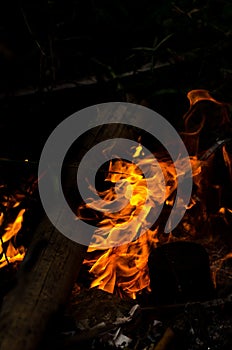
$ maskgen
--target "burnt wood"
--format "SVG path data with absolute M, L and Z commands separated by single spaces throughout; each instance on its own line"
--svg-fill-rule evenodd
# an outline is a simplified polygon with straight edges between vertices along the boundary
M 76 243 L 70 240 L 63 235 L 56 229 L 45 215 L 35 231 L 26 256 L 19 269 L 16 283 L 13 289 L 5 296 L 0 313 L 0 350 L 33 350 L 38 349 L 49 323 L 59 310 L 64 306 L 71 291 L 78 274 L 87 250 L 87 247 Z M 107 127 L 103 126 L 96 128 L 88 134 L 77 144 L 75 161 L 80 161 L 86 151 L 95 144 L 103 140 L 108 136 L 115 137 L 128 137 L 133 134 L 135 136 L 133 128 L 128 128 L 120 124 L 115 124 Z M 71 193 L 73 180 L 76 176 L 76 171 L 75 167 L 70 167 L 64 177 L 64 185 L 66 193 Z M 57 218 L 61 217 L 62 213 L 57 213 Z M 70 204 L 74 201 L 71 197 Z
M 59 232 L 54 227 L 46 217 L 45 217 L 38 227 L 33 241 L 27 254 L 25 259 L 21 265 L 18 275 L 16 286 L 6 296 L 0 314 L 0 349 L 36 349 L 46 329 L 46 327 L 51 318 L 65 303 L 70 292 L 73 284 L 76 279 L 86 251 L 86 247 L 77 244 L 66 238 Z

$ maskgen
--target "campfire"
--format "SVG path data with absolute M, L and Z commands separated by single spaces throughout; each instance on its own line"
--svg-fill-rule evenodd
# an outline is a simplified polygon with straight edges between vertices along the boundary
M 99 196 L 110 204 L 118 195 L 123 205 L 125 201 L 125 193 L 129 200 L 119 211 L 98 216 L 97 227 L 87 250 L 83 247 L 77 247 L 63 237 L 57 239 L 58 232 L 52 233 L 52 225 L 45 222 L 43 230 L 47 232 L 41 240 L 41 228 L 26 253 L 28 248 L 17 242 L 24 224 L 23 219 L 27 208 L 23 206 L 26 195 L 32 195 L 31 188 L 23 194 L 17 193 L 7 197 L 2 190 L 0 221 L 1 232 L 0 253 L 0 268 L 3 269 L 13 263 L 23 261 L 20 278 L 31 281 L 24 301 L 29 301 L 31 295 L 40 299 L 39 303 L 45 302 L 46 306 L 43 310 L 43 317 L 48 318 L 53 310 L 66 300 L 71 288 L 77 310 L 85 294 L 94 293 L 101 297 L 110 298 L 110 308 L 115 301 L 119 308 L 122 302 L 128 303 L 131 314 L 120 323 L 120 331 L 112 336 L 107 331 L 115 328 L 114 320 L 110 320 L 105 328 L 84 329 L 85 334 L 84 339 L 80 329 L 77 338 L 73 338 L 67 349 L 86 340 L 89 333 L 89 339 L 98 338 L 101 334 L 101 346 L 106 338 L 111 338 L 107 344 L 113 349 L 120 348 L 137 349 L 128 347 L 135 333 L 131 329 L 136 312 L 141 307 L 159 335 L 152 340 L 149 349 L 167 349 L 170 341 L 178 330 L 187 334 L 187 328 L 181 326 L 179 321 L 172 327 L 165 325 L 166 329 L 158 331 L 161 321 L 153 316 L 163 312 L 167 320 L 172 312 L 182 312 L 187 304 L 201 303 L 205 309 L 231 302 L 228 298 L 224 300 L 218 298 L 217 289 L 224 284 L 222 269 L 232 257 L 232 241 L 230 236 L 232 208 L 231 196 L 232 184 L 232 160 L 231 145 L 232 125 L 227 104 L 216 99 L 206 90 L 193 90 L 188 93 L 189 109 L 183 117 L 183 128 L 179 133 L 189 153 L 192 170 L 193 189 L 190 201 L 179 225 L 170 233 L 164 233 L 164 226 L 174 204 L 178 182 L 176 168 L 165 150 L 151 146 L 153 154 L 158 161 L 161 171 L 152 168 L 150 177 L 145 178 L 142 169 L 154 167 L 152 156 L 144 157 L 143 145 L 146 135 L 139 135 L 137 148 L 130 149 L 137 164 L 118 158 L 112 159 L 99 169 L 97 189 Z M 92 208 L 98 209 L 101 201 L 90 200 L 78 207 L 77 214 L 80 219 L 96 222 Z M 164 203 L 162 213 L 146 232 L 140 235 L 141 227 L 156 208 Z M 186 167 L 185 159 L 179 159 L 176 163 L 180 172 L 184 174 Z M 1 326 L 5 329 L 8 322 L 7 306 L 3 311 L 4 320 Z M 39 294 L 30 288 L 34 279 L 40 290 Z M 59 285 L 52 287 L 62 277 L 67 266 L 69 271 Z M 126 334 L 122 335 L 122 327 L 128 320 L 130 327 L 125 329 Z M 53 306 L 46 303 L 50 296 L 56 299 Z M 49 259 L 55 259 L 55 277 Z M 10 303 L 16 297 L 12 293 L 9 297 Z M 24 340 L 19 337 L 18 345 L 22 346 Z M 148 349 L 147 345 L 140 345 L 142 349 Z M 38 281 L 43 274 L 43 283 Z M 21 291 L 23 282 L 18 282 Z M 34 310 L 33 306 L 28 306 L 28 310 Z M 196 346 L 190 349 L 204 349 Z M 87 280 L 88 288 L 83 284 Z M 164 340 L 166 345 L 159 345 Z M 115 183 L 120 184 L 116 190 Z M 44 334 L 45 326 L 41 326 Z M 35 276 L 30 274 L 35 270 Z M 22 277 L 26 272 L 26 279 Z M 119 338 L 125 340 L 120 343 Z M 34 338 L 38 341 L 39 335 Z M 23 316 L 21 320 L 25 324 Z
M 92 245 L 89 247 L 87 257 L 83 263 L 90 267 L 89 271 L 94 277 L 90 287 L 96 287 L 111 293 L 117 293 L 121 296 L 126 295 L 135 299 L 137 294 L 144 290 L 150 291 L 150 281 L 148 265 L 148 259 L 150 252 L 165 241 L 169 242 L 175 240 L 193 240 L 199 237 L 203 240 L 210 240 L 217 235 L 212 226 L 217 217 L 224 218 L 225 222 L 231 212 L 229 198 L 223 196 L 230 187 L 232 164 L 228 146 L 230 140 L 231 124 L 226 105 L 216 100 L 205 90 L 195 90 L 188 93 L 190 104 L 189 110 L 184 117 L 184 130 L 181 134 L 186 145 L 189 149 L 194 187 L 191 200 L 188 206 L 187 211 L 178 230 L 178 236 L 175 237 L 176 232 L 166 235 L 162 232 L 163 228 L 162 222 L 155 225 L 143 235 L 136 239 L 139 226 L 135 218 L 140 212 L 144 211 L 142 222 L 144 222 L 152 208 L 164 201 L 166 206 L 166 213 L 173 205 L 175 198 L 175 193 L 178 183 L 175 168 L 172 161 L 168 160 L 165 154 L 156 154 L 162 170 L 162 175 L 157 171 L 155 176 L 145 179 L 138 166 L 145 164 L 148 168 L 153 166 L 153 157 L 139 159 L 136 166 L 121 159 L 110 162 L 105 180 L 112 185 L 120 181 L 123 185 L 125 184 L 133 195 L 129 203 L 119 212 L 104 216 L 99 223 L 99 229 L 96 230 Z M 109 242 L 118 241 L 125 231 L 130 238 L 131 242 L 105 250 L 101 248 Z M 220 164 L 222 171 L 226 173 L 227 183 L 223 183 L 221 178 L 217 184 L 211 181 L 212 173 L 216 172 L 220 156 Z M 105 191 L 100 193 L 101 197 L 109 201 L 113 201 L 115 197 L 114 185 Z M 134 151 L 134 157 L 138 159 L 143 152 L 141 144 Z M 209 209 L 210 192 L 214 192 L 214 210 Z M 145 204 L 145 199 L 148 194 L 147 181 L 154 192 L 149 193 L 150 202 Z M 181 172 L 185 172 L 185 161 L 181 158 L 178 165 Z M 89 205 L 79 208 L 79 215 L 84 212 Z M 166 186 L 163 192 L 163 175 Z M 98 202 L 90 204 L 98 208 Z M 214 284 L 216 278 L 214 270 Z

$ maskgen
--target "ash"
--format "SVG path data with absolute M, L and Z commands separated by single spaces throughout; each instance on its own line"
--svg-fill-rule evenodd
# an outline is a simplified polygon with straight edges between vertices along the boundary
M 102 349 L 111 350 L 121 349 L 130 350 L 161 350 L 165 349 L 180 350 L 232 350 L 232 319 L 231 315 L 232 305 L 232 294 L 225 294 L 229 292 L 232 293 L 232 284 L 218 291 L 221 297 L 210 301 L 172 305 L 152 306 L 140 303 L 136 300 L 123 300 L 116 296 L 97 289 L 87 289 L 82 286 L 75 284 L 70 302 L 66 310 L 62 323 L 59 334 L 56 334 L 56 348 L 61 350 L 84 349 L 98 350 Z M 145 300 L 147 295 L 141 295 L 139 300 Z M 52 341 L 54 346 L 54 337 Z

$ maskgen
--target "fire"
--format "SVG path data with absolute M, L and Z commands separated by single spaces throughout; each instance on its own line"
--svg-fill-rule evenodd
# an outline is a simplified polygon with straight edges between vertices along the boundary
M 111 293 L 115 293 L 135 299 L 137 294 L 143 290 L 150 291 L 150 281 L 147 263 L 150 251 L 159 244 L 159 234 L 163 227 L 159 222 L 154 224 L 140 236 L 142 226 L 148 223 L 150 215 L 156 214 L 155 209 L 164 203 L 167 208 L 172 206 L 175 199 L 175 191 L 178 185 L 178 180 L 173 162 L 157 155 L 159 165 L 154 170 L 154 158 L 144 156 L 143 147 L 139 144 L 133 155 L 137 160 L 136 164 L 128 162 L 122 159 L 111 161 L 107 173 L 106 182 L 112 186 L 99 194 L 105 201 L 105 208 L 117 199 L 121 204 L 117 211 L 112 213 L 104 213 L 96 230 L 84 263 L 90 267 L 90 273 L 95 277 L 90 287 L 96 287 Z M 199 220 L 203 220 L 203 215 L 208 221 L 204 200 L 201 202 L 204 189 L 204 172 L 208 165 L 208 158 L 212 158 L 214 148 L 208 152 L 206 157 L 201 147 L 200 138 L 201 132 L 210 116 L 203 115 L 197 129 L 191 130 L 191 119 L 194 115 L 197 103 L 201 101 L 209 101 L 223 109 L 219 118 L 220 131 L 227 129 L 227 124 L 231 125 L 224 104 L 217 101 L 206 90 L 192 90 L 187 94 L 190 104 L 190 108 L 184 117 L 185 129 L 183 136 L 184 142 L 190 140 L 190 156 L 193 180 L 195 187 L 195 191 L 187 208 L 187 212 L 200 203 L 201 216 Z M 100 209 L 102 201 L 94 201 L 90 199 L 88 203 L 78 209 L 78 217 L 86 219 L 86 208 Z M 187 220 L 183 220 L 182 227 L 194 237 L 196 230 Z M 225 163 L 231 174 L 231 159 L 225 146 L 223 146 L 223 155 Z M 185 159 L 180 159 L 175 165 L 185 174 Z M 141 169 L 145 166 L 150 176 L 145 177 Z M 214 119 L 210 125 L 213 127 Z
M 28 211 L 30 202 L 34 201 L 33 197 L 38 185 L 38 180 L 34 174 L 29 174 L 29 176 L 21 179 L 17 186 L 10 184 L 10 187 L 4 180 L 3 184 L 0 184 L 0 269 L 7 265 L 17 262 L 18 263 L 24 259 L 27 249 L 23 244 L 25 241 L 23 235 L 23 222 L 25 228 L 25 213 Z M 28 161 L 26 158 L 24 162 Z
M 186 174 L 186 159 L 179 158 L 174 164 L 166 154 L 146 154 L 140 142 L 137 147 L 131 150 L 134 161 L 130 162 L 123 159 L 113 159 L 109 164 L 105 177 L 106 189 L 98 193 L 101 200 L 90 200 L 78 209 L 78 218 L 90 220 L 85 210 L 92 209 L 99 210 L 98 225 L 91 242 L 84 263 L 90 267 L 89 271 L 94 277 L 91 287 L 95 287 L 106 291 L 135 299 L 138 293 L 142 291 L 150 291 L 150 280 L 148 266 L 148 258 L 151 250 L 156 248 L 161 242 L 163 231 L 163 222 L 156 219 L 165 207 L 165 213 L 169 213 L 175 201 L 175 194 L 178 186 L 177 169 L 179 174 Z M 224 104 L 215 100 L 206 90 L 192 90 L 187 94 L 190 104 L 189 110 L 183 117 L 185 129 L 181 134 L 184 142 L 189 152 L 193 172 L 188 176 L 192 176 L 195 190 L 187 207 L 187 214 L 183 219 L 181 229 L 193 237 L 197 234 L 196 221 L 201 225 L 210 218 L 207 212 L 206 192 L 210 187 L 219 193 L 221 189 L 220 184 L 210 184 L 208 177 L 215 146 L 210 144 L 211 148 L 204 148 L 208 130 L 214 130 L 216 125 L 218 134 L 223 135 L 232 130 L 231 124 Z M 6 224 L 7 202 L 1 203 L 4 209 L 0 214 L 0 268 L 14 262 L 23 260 L 26 250 L 23 246 L 17 247 L 16 238 L 22 226 L 25 209 L 19 209 L 17 215 L 12 222 Z M 232 176 L 232 159 L 226 144 L 222 144 L 222 157 L 231 180 Z M 201 108 L 197 108 L 199 102 L 205 101 L 210 101 L 216 108 L 216 118 Z M 231 209 L 222 204 L 214 215 L 222 216 L 226 223 L 228 213 L 232 213 Z M 20 201 L 15 200 L 10 204 L 11 208 L 20 208 Z M 188 212 L 198 207 L 198 216 L 188 216 Z M 173 238 L 172 233 L 164 239 L 168 241 Z M 232 256 L 229 252 L 220 262 Z
M 150 291 L 150 281 L 147 263 L 150 249 L 156 247 L 158 240 L 157 233 L 160 226 L 153 226 L 140 236 L 141 226 L 147 222 L 149 215 L 153 213 L 155 218 L 156 209 L 166 201 L 166 205 L 174 204 L 175 192 L 178 182 L 175 168 L 171 160 L 159 161 L 159 166 L 154 164 L 154 160 L 153 156 L 141 158 L 144 153 L 140 144 L 134 151 L 134 158 L 139 158 L 136 165 L 121 159 L 110 162 L 108 173 L 106 180 L 112 184 L 119 184 L 124 190 L 120 192 L 120 188 L 116 192 L 114 187 L 111 187 L 99 195 L 110 203 L 117 199 L 123 206 L 121 210 L 113 213 L 105 214 L 103 218 L 100 222 L 87 253 L 95 251 L 104 250 L 99 258 L 87 259 L 83 262 L 91 266 L 90 271 L 95 277 L 91 287 L 97 287 L 111 293 L 115 292 L 122 296 L 128 296 L 135 299 L 138 292 L 142 290 Z M 194 176 L 200 173 L 200 164 L 196 158 L 192 157 L 193 171 Z M 156 167 L 150 173 L 150 177 L 145 178 L 140 168 L 145 165 L 148 168 Z M 185 161 L 180 159 L 177 163 L 178 168 L 184 173 L 185 165 Z M 91 203 L 91 207 L 97 208 L 101 202 L 100 200 Z M 111 248 L 102 250 L 106 247 L 111 245 Z M 128 203 L 124 206 L 126 197 Z M 82 211 L 81 207 L 79 212 L 80 216 Z
M 0 268 L 4 267 L 5 266 L 10 263 L 12 263 L 18 261 L 22 261 L 25 255 L 26 251 L 24 247 L 22 246 L 16 248 L 15 243 L 16 237 L 22 226 L 23 218 L 24 212 L 25 214 L 25 209 L 21 209 L 18 214 L 13 223 L 9 223 L 5 228 L 2 228 L 4 225 L 3 226 L 4 220 L 4 213 L 1 213 L 0 218 L 0 227 L 3 232 L 0 243 L 0 257 L 1 255 L 0 264 Z M 19 206 L 19 202 L 15 202 L 14 207 Z
M 106 180 L 112 184 L 120 184 L 116 192 L 114 186 L 100 194 L 102 198 L 110 202 L 114 201 L 117 195 L 119 196 L 118 200 L 125 206 L 118 212 L 107 215 L 102 219 L 99 225 L 99 229 L 95 233 L 92 244 L 88 251 L 90 252 L 108 245 L 112 246 L 114 241 L 116 246 L 103 252 L 99 259 L 91 260 L 86 260 L 83 262 L 92 265 L 90 272 L 97 276 L 92 285 L 111 293 L 118 289 L 119 293 L 123 293 L 135 299 L 136 291 L 149 287 L 149 280 L 147 266 L 147 260 L 149 245 L 155 245 L 157 241 L 156 234 L 156 230 L 149 230 L 144 234 L 137 238 L 142 224 L 146 222 L 146 217 L 153 208 L 155 200 L 161 203 L 164 198 L 162 179 L 158 185 L 155 176 L 145 180 L 139 167 L 134 164 L 120 159 L 110 163 L 108 173 Z M 153 196 L 148 188 L 147 183 L 155 189 Z M 141 150 L 137 148 L 133 157 L 139 156 Z M 125 237 L 132 243 L 125 243 Z M 95 202 L 95 208 L 98 207 L 99 202 Z M 147 159 L 147 164 L 152 161 Z M 149 197 L 148 201 L 145 200 Z
M 201 101 L 211 101 L 217 104 L 219 104 L 221 105 L 222 103 L 213 98 L 210 94 L 209 91 L 202 89 L 195 89 L 197 90 L 192 90 L 188 92 L 187 97 L 189 100 L 190 104 L 190 108 L 198 102 Z

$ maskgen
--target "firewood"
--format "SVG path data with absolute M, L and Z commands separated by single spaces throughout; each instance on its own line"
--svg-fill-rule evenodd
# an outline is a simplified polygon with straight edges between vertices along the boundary
M 68 239 L 57 230 L 45 215 L 33 236 L 29 249 L 24 260 L 19 268 L 16 285 L 5 297 L 0 313 L 0 350 L 33 350 L 38 349 L 46 330 L 48 324 L 66 302 L 78 274 L 87 250 L 87 247 L 76 243 Z M 79 143 L 77 148 L 75 161 L 79 162 L 86 151 L 101 141 L 108 136 L 115 137 L 125 137 L 131 130 L 119 125 L 115 124 L 108 127 L 100 127 L 96 128 Z M 68 196 L 73 193 L 72 185 L 76 178 L 76 171 L 75 167 L 69 167 L 63 183 L 64 193 Z M 67 198 L 70 206 L 74 205 L 76 198 Z M 57 220 L 61 217 L 62 213 L 57 213 Z
M 47 324 L 54 315 L 65 303 L 77 276 L 87 248 L 77 244 L 66 238 L 56 230 L 46 217 L 39 226 L 35 235 L 35 240 L 32 244 L 19 270 L 16 286 L 6 296 L 0 314 L 0 349 L 36 349 L 46 329 Z

